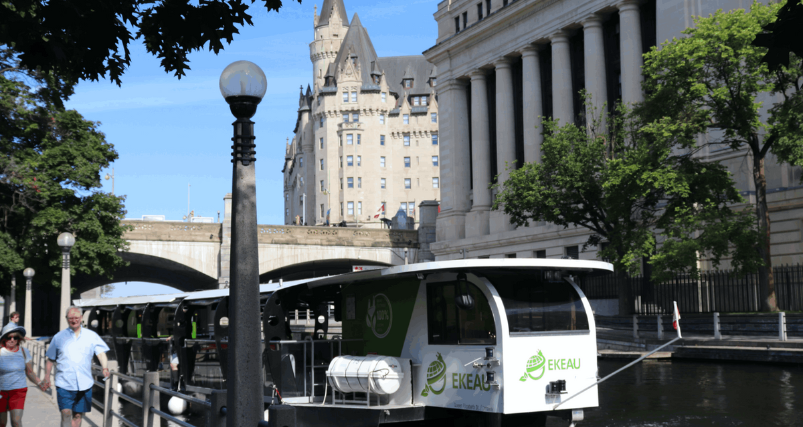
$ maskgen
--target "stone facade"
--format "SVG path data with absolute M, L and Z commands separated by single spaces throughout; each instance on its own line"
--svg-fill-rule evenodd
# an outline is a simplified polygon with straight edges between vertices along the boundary
M 582 228 L 563 229 L 548 223 L 515 229 L 502 213 L 490 210 L 494 195 L 487 187 L 495 175 L 503 183 L 507 177 L 505 164 L 540 161 L 540 116 L 551 116 L 565 122 L 578 120 L 582 106 L 578 91 L 586 88 L 596 105 L 642 101 L 641 78 L 642 53 L 670 38 L 682 36 L 681 31 L 695 24 L 692 17 L 751 5 L 747 0 L 515 0 L 442 0 L 434 16 L 438 24 L 437 44 L 423 53 L 437 68 L 440 109 L 441 179 L 441 210 L 437 219 L 436 240 L 429 248 L 438 260 L 485 257 L 572 257 L 596 259 L 596 247 L 581 251 L 590 233 Z M 778 164 L 768 157 L 766 167 L 772 226 L 773 263 L 801 263 L 803 236 L 803 188 L 799 187 L 800 169 Z M 747 153 L 709 145 L 699 155 L 728 165 L 745 197 L 754 201 L 756 195 Z
M 361 24 L 356 13 L 350 23 L 342 0 L 325 0 L 319 15 L 314 16 L 314 39 L 310 44 L 310 57 L 313 67 L 312 84 L 300 93 L 298 115 L 293 138 L 287 143 L 284 169 L 284 200 L 285 224 L 321 225 L 327 222 L 334 224 L 345 221 L 351 226 L 380 228 L 382 218 L 390 219 L 403 206 L 410 217 L 419 217 L 417 204 L 424 200 L 440 200 L 440 178 L 438 134 L 438 101 L 435 95 L 436 69 L 421 56 L 377 57 L 366 29 Z M 374 218 L 384 204 L 384 214 Z

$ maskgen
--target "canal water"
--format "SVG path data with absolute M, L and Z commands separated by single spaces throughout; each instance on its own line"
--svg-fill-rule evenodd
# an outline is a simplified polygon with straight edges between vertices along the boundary
M 645 361 L 621 373 L 599 386 L 600 408 L 585 410 L 585 418 L 577 427 L 680 427 L 715 426 L 719 427 L 740 426 L 750 427 L 791 426 L 803 426 L 803 367 L 794 365 L 787 366 L 743 363 L 720 363 L 676 360 L 672 361 Z M 628 361 L 599 360 L 599 373 L 602 378 L 625 365 Z M 201 412 L 180 417 L 193 425 L 205 426 L 205 417 Z M 138 413 L 126 403 L 122 411 L 139 425 Z M 546 427 L 568 427 L 568 422 L 549 417 Z M 163 420 L 162 427 L 170 427 L 174 425 Z

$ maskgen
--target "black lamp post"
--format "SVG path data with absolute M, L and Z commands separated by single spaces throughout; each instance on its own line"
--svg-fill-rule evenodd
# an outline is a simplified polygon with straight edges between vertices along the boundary
M 234 123 L 233 152 L 232 217 L 230 268 L 229 326 L 228 333 L 230 350 L 227 369 L 227 426 L 256 426 L 263 418 L 263 390 L 261 368 L 261 332 L 259 318 L 259 287 L 257 226 L 256 213 L 254 124 L 251 120 L 267 89 L 266 76 L 257 65 L 247 61 L 236 61 L 225 68 L 221 75 L 219 85 L 222 94 L 236 119 Z

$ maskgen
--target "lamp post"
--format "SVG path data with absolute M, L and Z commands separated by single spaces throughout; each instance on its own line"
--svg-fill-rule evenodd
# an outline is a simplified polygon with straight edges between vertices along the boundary
M 63 255 L 61 282 L 61 291 L 60 306 L 61 310 L 59 318 L 60 318 L 60 330 L 63 330 L 67 328 L 66 311 L 70 304 L 70 251 L 75 242 L 74 236 L 68 232 L 64 232 L 59 235 L 57 239 L 57 243 L 61 247 Z
M 111 175 L 107 173 L 105 176 L 105 180 L 107 180 L 107 181 L 111 179 L 112 183 L 112 195 L 114 195 L 115 189 L 115 179 L 114 168 L 112 168 L 112 172 Z
M 251 120 L 267 89 L 265 73 L 257 65 L 247 61 L 235 61 L 223 70 L 219 83 L 220 90 L 235 117 L 233 143 L 232 217 L 231 234 L 229 314 L 230 312 L 229 341 L 230 349 L 227 371 L 227 424 L 234 426 L 254 426 L 263 419 L 263 396 L 261 368 L 261 329 L 259 323 L 259 285 L 255 177 L 254 124 Z
M 23 274 L 26 279 L 26 286 L 24 326 L 25 329 L 28 334 L 31 334 L 32 322 L 32 294 L 31 290 L 32 284 L 32 279 L 35 274 L 35 270 L 29 267 L 24 270 Z

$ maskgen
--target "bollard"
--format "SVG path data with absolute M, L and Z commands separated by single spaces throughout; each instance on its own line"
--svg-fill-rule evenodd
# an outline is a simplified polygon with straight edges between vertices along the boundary
M 787 341 L 787 333 L 786 328 L 785 313 L 780 311 L 779 316 L 779 340 L 782 341 Z
M 112 390 L 117 390 L 118 381 L 117 370 L 117 361 L 108 361 L 108 365 L 110 372 L 110 376 L 106 383 L 104 391 L 104 412 L 103 427 L 119 427 L 119 422 L 117 418 L 111 415 L 112 411 L 119 414 L 120 409 L 119 398 L 116 394 L 112 393 Z
M 661 314 L 657 315 L 657 339 L 662 340 L 663 338 L 662 318 Z
M 156 416 L 151 410 L 151 408 L 160 409 L 160 401 L 159 392 L 151 389 L 150 385 L 160 385 L 158 372 L 151 371 L 144 374 L 143 379 L 142 407 L 143 413 L 143 427 L 152 427 L 160 425 L 160 417 Z
M 637 315 L 633 315 L 632 319 L 633 327 L 633 337 L 634 339 L 638 339 L 639 338 L 638 329 L 638 320 Z
M 718 312 L 714 312 L 714 338 L 720 340 L 722 339 L 720 328 L 720 319 L 719 314 Z
M 212 390 L 212 394 L 210 395 L 211 403 L 210 412 L 207 418 L 207 427 L 226 427 L 226 417 L 223 409 L 226 408 L 227 398 L 226 390 Z

